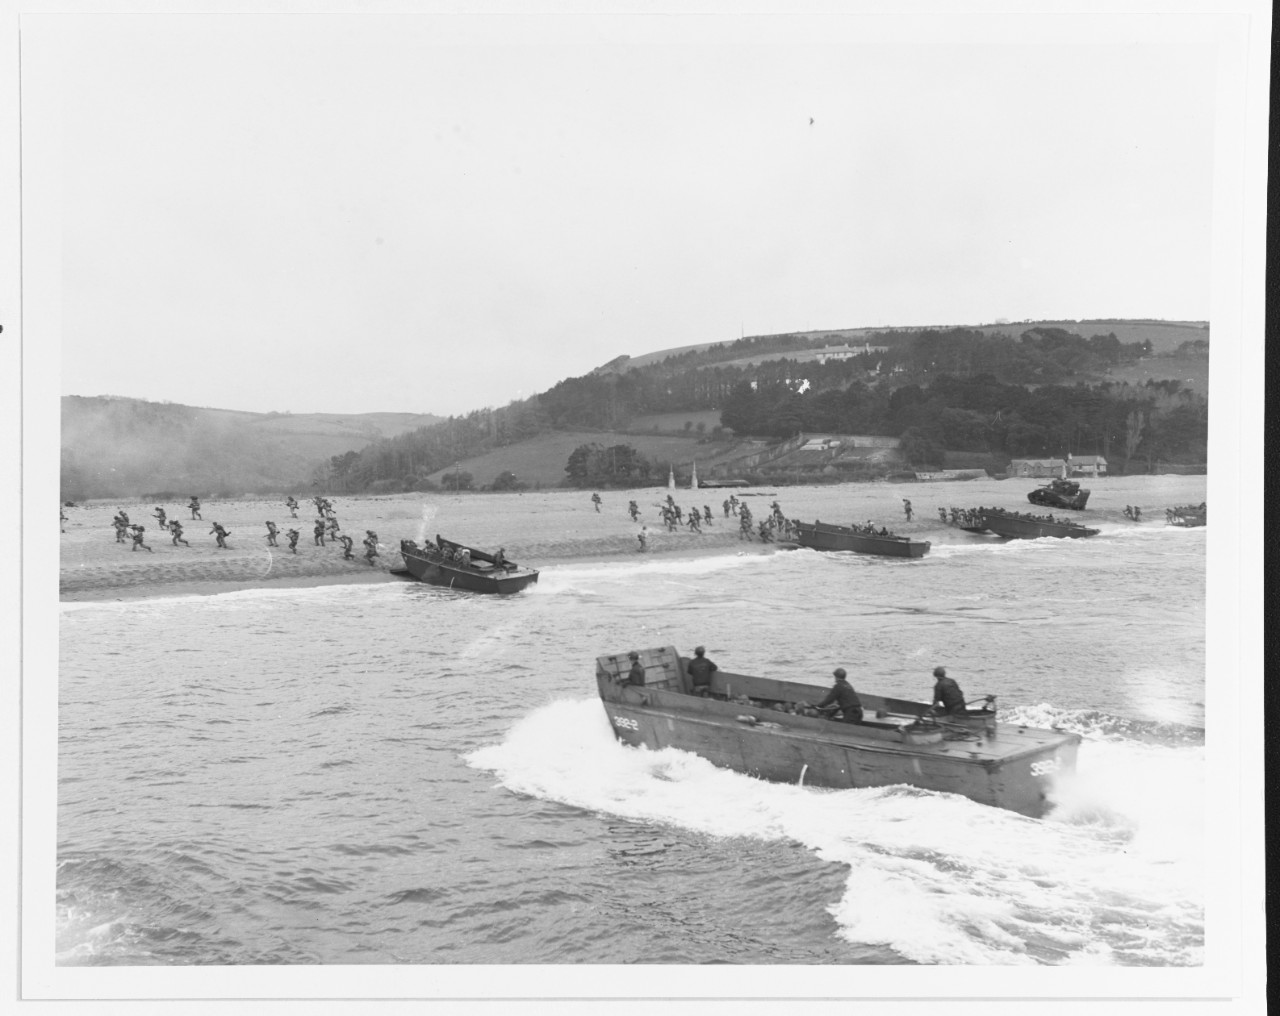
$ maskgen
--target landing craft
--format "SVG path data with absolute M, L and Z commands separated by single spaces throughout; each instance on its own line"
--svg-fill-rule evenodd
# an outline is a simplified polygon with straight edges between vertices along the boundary
M 642 685 L 626 683 L 631 664 L 626 652 L 596 658 L 597 688 L 616 737 L 626 744 L 655 750 L 671 747 L 697 754 L 713 764 L 767 780 L 839 789 L 903 785 L 962 795 L 980 803 L 1039 818 L 1050 809 L 1049 796 L 1053 780 L 1074 771 L 1080 735 L 998 722 L 994 696 L 986 696 L 981 707 L 934 719 L 925 704 L 858 692 L 869 720 L 848 723 L 814 715 L 826 689 L 802 683 L 715 670 L 708 697 L 695 695 L 685 659 L 669 646 L 637 651 L 645 678 Z

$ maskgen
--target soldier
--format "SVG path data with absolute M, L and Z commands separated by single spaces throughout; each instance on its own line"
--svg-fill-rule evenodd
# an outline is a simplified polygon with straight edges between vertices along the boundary
M 266 539 L 268 546 L 278 546 L 277 539 L 278 529 L 276 525 L 273 521 L 266 521 L 267 534 Z
M 691 509 L 688 518 L 688 527 L 692 531 L 701 533 L 700 518 L 700 513 L 696 507 Z
M 638 520 L 640 513 L 636 500 L 630 500 L 628 509 L 631 519 L 634 521 Z
M 337 542 L 340 527 L 335 515 L 329 514 L 326 521 L 326 526 L 328 539 L 332 542 Z
M 911 501 L 909 499 L 903 498 L 903 506 L 906 517 L 906 521 L 910 522 L 912 520 L 913 512 Z
M 740 539 L 752 539 L 751 519 L 749 513 L 744 510 L 740 514 L 740 523 L 739 527 L 740 533 Z
M 947 676 L 945 668 L 940 666 L 934 669 L 933 674 L 935 681 L 931 711 L 940 712 L 944 715 L 952 715 L 963 713 L 965 708 L 965 700 L 957 682 Z
M 505 548 L 499 547 L 493 556 L 493 565 L 494 569 L 508 570 L 508 563 L 505 557 Z
M 1140 521 L 1141 515 L 1141 508 L 1138 506 L 1134 506 L 1133 511 L 1133 519 L 1135 522 Z
M 722 503 L 724 517 L 728 518 L 730 514 L 730 501 L 726 498 Z
M 201 509 L 201 505 L 198 496 L 192 495 L 188 506 L 193 520 L 202 520 Z
M 947 516 L 945 508 L 939 507 L 938 512 L 941 522 L 945 524 L 947 523 Z
M 601 509 L 602 500 L 598 492 L 593 494 L 591 499 L 594 505 L 596 513 L 599 513 Z
M 761 542 L 766 543 L 771 542 L 772 538 L 771 530 L 768 524 L 768 520 L 764 520 L 759 524 L 758 531 Z
M 215 522 L 210 533 L 216 536 L 217 547 L 221 549 L 229 549 L 224 539 L 230 534 L 220 523 Z
M 710 694 L 712 674 L 719 669 L 716 664 L 705 657 L 705 647 L 699 646 L 694 649 L 694 659 L 690 660 L 686 668 L 691 680 L 693 693 L 705 698 Z
M 286 506 L 290 510 L 292 518 L 297 518 L 297 513 L 298 503 L 294 497 L 291 495 L 287 497 L 285 504 Z
M 156 519 L 157 519 L 159 528 L 166 529 L 167 527 L 166 515 L 165 511 L 162 507 L 157 506 L 153 514 Z
M 317 518 L 313 526 L 314 544 L 318 546 L 325 546 L 325 522 L 323 518 Z
M 65 526 L 62 524 L 69 519 L 68 518 L 60 505 L 60 529 L 62 533 L 65 533 Z
M 712 525 L 712 512 L 709 505 L 703 505 L 703 520 L 708 526 Z
M 836 668 L 833 672 L 835 683 L 824 698 L 815 707 L 821 712 L 833 712 L 838 708 L 842 714 L 843 721 L 847 723 L 861 722 L 863 714 L 861 702 L 855 691 L 846 679 L 846 671 L 842 668 Z
M 647 552 L 647 541 L 648 533 L 647 526 L 642 526 L 641 530 L 637 537 L 639 544 L 639 552 Z
M 125 533 L 128 527 L 127 522 L 122 518 L 120 514 L 116 514 L 113 518 L 113 524 L 116 534 L 116 542 L 121 543 L 125 542 Z
M 292 553 L 296 554 L 296 548 L 300 535 L 299 529 L 291 529 L 287 531 L 286 535 L 289 542 L 289 548 Z
M 365 557 L 369 564 L 373 565 L 373 558 L 379 555 L 377 547 L 377 534 L 371 530 L 366 530 L 367 535 L 363 542 L 366 549 Z
M 144 542 L 144 535 L 145 527 L 138 525 L 131 526 L 133 544 L 130 551 L 135 551 L 140 547 L 150 552 L 154 552 L 152 548 Z
M 128 516 L 125 510 L 122 507 L 119 512 L 119 518 L 123 521 L 126 526 L 130 526 L 130 521 Z
M 188 547 L 190 543 L 183 538 L 183 527 L 178 519 L 173 519 L 167 524 L 172 536 L 172 543 L 175 547 L 180 543 Z
M 639 656 L 638 652 L 633 651 L 628 654 L 629 658 L 632 662 L 630 669 L 627 675 L 623 680 L 624 684 L 643 686 L 645 682 L 645 668 L 639 661 Z
M 355 559 L 352 553 L 353 539 L 349 536 L 343 534 L 337 538 L 341 542 L 343 549 L 343 559 L 348 560 Z

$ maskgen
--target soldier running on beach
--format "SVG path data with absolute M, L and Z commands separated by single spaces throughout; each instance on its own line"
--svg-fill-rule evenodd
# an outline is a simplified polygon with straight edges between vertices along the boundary
M 342 544 L 343 550 L 343 559 L 348 560 L 355 559 L 352 552 L 353 540 L 350 536 L 344 534 L 338 537 L 338 541 Z
M 318 546 L 325 546 L 325 522 L 323 518 L 317 518 L 313 526 L 314 544 Z
M 157 520 L 159 528 L 163 529 L 167 528 L 166 512 L 162 507 L 158 506 L 154 510 L 153 515 Z
M 635 521 L 639 518 L 640 510 L 635 500 L 631 500 L 629 503 L 628 511 L 632 520 Z
M 366 548 L 365 558 L 372 566 L 374 557 L 379 556 L 377 546 L 378 542 L 376 533 L 371 530 L 366 530 L 367 535 L 363 543 Z
M 190 543 L 183 538 L 183 527 L 178 519 L 169 520 L 168 528 L 172 536 L 172 543 L 175 547 L 180 543 L 188 547 Z
M 116 542 L 121 543 L 126 542 L 125 538 L 125 534 L 128 528 L 128 522 L 118 513 L 113 519 L 113 524 L 116 534 Z
M 330 542 L 337 542 L 339 535 L 339 531 L 340 527 L 336 516 L 330 513 L 326 520 L 326 524 L 327 536 Z
M 135 551 L 140 547 L 150 552 L 154 552 L 152 548 L 144 542 L 144 537 L 145 527 L 138 525 L 129 526 L 132 531 L 132 536 L 133 544 L 130 551 Z
M 752 539 L 752 520 L 749 512 L 744 505 L 739 514 L 739 539 Z
M 769 524 L 770 520 L 766 519 L 759 524 L 758 532 L 761 542 L 766 543 L 771 542 L 772 538 L 772 532 Z
M 300 534 L 299 530 L 295 529 L 289 529 L 286 534 L 291 552 L 295 554 L 297 553 L 296 549 Z
M 290 510 L 292 518 L 297 518 L 297 513 L 298 503 L 294 497 L 291 495 L 287 497 L 285 503 L 286 507 Z
M 647 539 L 648 533 L 647 526 L 642 526 L 641 530 L 637 537 L 639 544 L 638 552 L 647 552 Z
M 708 526 L 712 525 L 712 512 L 710 506 L 704 504 L 703 509 L 703 520 Z
M 724 517 L 728 518 L 730 514 L 730 503 L 728 499 L 725 499 L 722 503 Z
M 1141 517 L 1141 508 L 1135 505 L 1133 508 L 1133 519 L 1135 522 L 1140 521 Z
M 903 498 L 903 509 L 906 517 L 906 521 L 909 522 L 912 520 L 913 512 L 911 501 L 907 498 Z
M 276 525 L 273 521 L 266 521 L 267 534 L 266 541 L 268 546 L 278 546 L 277 538 L 278 530 Z
M 602 500 L 598 492 L 592 494 L 591 499 L 597 513 L 601 511 Z
M 197 496 L 192 495 L 188 506 L 191 513 L 192 520 L 202 520 L 201 511 L 201 505 Z
M 218 548 L 223 549 L 229 549 L 225 541 L 229 533 L 220 523 L 215 522 L 212 529 L 210 531 L 216 538 Z
M 695 507 L 690 510 L 687 523 L 690 530 L 696 532 L 701 532 L 701 528 L 700 523 L 701 519 L 699 510 Z

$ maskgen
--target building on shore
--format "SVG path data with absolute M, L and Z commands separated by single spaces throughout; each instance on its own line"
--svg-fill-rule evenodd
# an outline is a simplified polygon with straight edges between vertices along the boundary
M 1007 470 L 1007 477 L 1065 478 L 1067 474 L 1067 460 L 1047 458 L 1048 459 L 1012 459 Z

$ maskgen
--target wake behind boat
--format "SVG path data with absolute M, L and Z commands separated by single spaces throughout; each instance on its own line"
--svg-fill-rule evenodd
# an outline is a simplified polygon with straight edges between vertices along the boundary
M 414 540 L 401 540 L 401 551 L 407 570 L 414 578 L 430 584 L 478 592 L 504 594 L 515 593 L 538 581 L 539 572 L 506 560 L 501 549 L 492 554 L 437 536 L 437 543 L 420 547 Z
M 1039 817 L 1048 810 L 1048 795 L 1053 778 L 1074 770 L 1080 735 L 997 722 L 994 697 L 987 697 L 985 707 L 932 721 L 925 704 L 858 692 L 867 720 L 845 723 L 814 714 L 826 690 L 810 684 L 718 671 L 710 674 L 710 693 L 705 697 L 695 693 L 687 661 L 669 646 L 637 652 L 644 683 L 630 683 L 631 661 L 626 653 L 597 657 L 596 673 L 599 693 L 617 738 L 629 745 L 654 749 L 672 747 L 697 754 L 717 765 L 768 780 L 842 789 L 902 784 L 962 795 L 980 803 Z
M 906 537 L 893 535 L 886 530 L 878 531 L 871 527 L 851 527 L 827 524 L 816 521 L 812 524 L 795 521 L 796 541 L 802 546 L 821 551 L 852 551 L 858 553 L 898 557 L 919 558 L 927 554 L 931 544 L 927 541 L 914 541 Z

